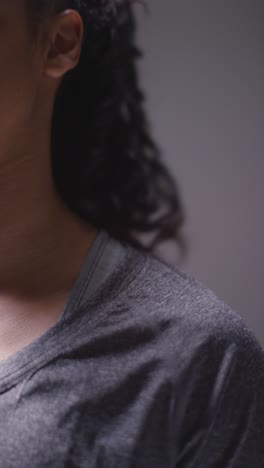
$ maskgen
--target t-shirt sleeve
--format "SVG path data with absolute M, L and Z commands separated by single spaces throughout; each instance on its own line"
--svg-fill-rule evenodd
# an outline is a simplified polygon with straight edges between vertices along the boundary
M 175 468 L 264 468 L 264 353 L 259 343 L 252 332 L 245 326 L 243 321 L 231 313 L 229 322 L 216 326 L 212 333 L 195 345 L 195 350 L 182 374 L 181 405 L 182 417 L 178 440 L 178 454 Z

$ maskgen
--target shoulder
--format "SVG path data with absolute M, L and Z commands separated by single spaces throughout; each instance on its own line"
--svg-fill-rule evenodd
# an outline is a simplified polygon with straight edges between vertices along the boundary
M 177 355 L 190 358 L 193 354 L 206 354 L 209 360 L 224 353 L 228 349 L 247 355 L 245 359 L 254 361 L 256 357 L 263 362 L 264 356 L 261 346 L 253 332 L 245 322 L 238 312 L 233 309 L 201 281 L 174 265 L 168 263 L 151 254 L 143 254 L 147 256 L 145 264 L 130 294 L 130 300 L 133 296 L 134 312 L 139 317 L 141 321 L 156 330 L 158 342 L 166 347 L 166 352 L 171 351 Z

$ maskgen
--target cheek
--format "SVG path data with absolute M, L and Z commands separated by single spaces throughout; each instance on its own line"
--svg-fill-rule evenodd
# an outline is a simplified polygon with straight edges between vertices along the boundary
M 15 129 L 21 127 L 30 114 L 33 104 L 36 85 L 36 74 L 34 64 L 34 59 L 31 48 L 26 42 L 17 40 L 10 43 L 6 42 L 0 46 L 0 133 L 6 135 L 15 131 Z M 2 44 L 0 38 L 0 44 Z

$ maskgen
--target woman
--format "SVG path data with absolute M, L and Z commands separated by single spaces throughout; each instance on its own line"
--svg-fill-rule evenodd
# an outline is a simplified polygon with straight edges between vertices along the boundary
M 0 171 L 1 229 L 0 234 L 0 467 L 175 468 L 244 468 L 260 468 L 264 466 L 264 356 L 258 341 L 239 316 L 202 283 L 159 258 L 154 249 L 161 240 L 174 239 L 185 256 L 187 249 L 181 230 L 185 218 L 177 187 L 161 160 L 158 148 L 151 138 L 143 104 L 144 97 L 139 87 L 135 62 L 141 54 L 134 41 L 135 25 L 131 3 L 127 0 L 14 0 L 0 5 L 1 66 L 0 83 L 1 113 L 0 142 L 1 146 Z M 155 233 L 154 239 L 147 246 L 139 236 Z

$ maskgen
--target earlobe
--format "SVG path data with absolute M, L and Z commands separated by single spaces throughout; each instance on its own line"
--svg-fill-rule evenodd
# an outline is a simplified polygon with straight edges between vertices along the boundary
M 77 66 L 78 62 L 78 60 L 73 60 L 69 57 L 66 55 L 60 55 L 59 58 L 57 56 L 56 63 L 50 64 L 45 68 L 45 72 L 44 73 L 46 77 L 55 78 L 62 78 L 65 73 L 66 73 Z

